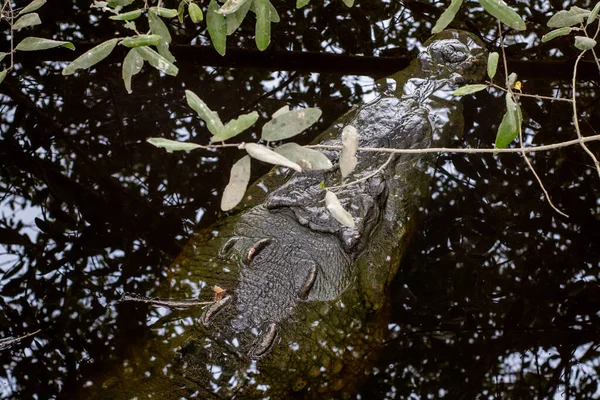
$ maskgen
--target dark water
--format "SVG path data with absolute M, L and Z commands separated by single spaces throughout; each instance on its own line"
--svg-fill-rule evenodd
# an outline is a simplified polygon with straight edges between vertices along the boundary
M 256 108 L 264 119 L 282 105 L 321 107 L 323 120 L 300 139 L 306 143 L 351 106 L 362 102 L 372 89 L 371 79 L 331 74 L 289 73 L 263 69 L 208 67 L 193 58 L 178 59 L 179 77 L 163 77 L 146 67 L 134 80 L 134 94 L 125 94 L 118 65 L 124 54 L 117 52 L 91 72 L 61 77 L 64 53 L 52 52 L 23 57 L 19 68 L 0 85 L 0 196 L 1 202 L 0 337 L 19 336 L 41 329 L 34 338 L 1 352 L 0 398 L 67 398 L 112 360 L 127 357 L 134 343 L 149 334 L 146 322 L 151 309 L 139 304 L 116 304 L 122 292 L 151 296 L 174 257 L 196 227 L 207 227 L 219 217 L 220 194 L 227 181 L 229 168 L 240 155 L 235 151 L 166 154 L 144 143 L 149 135 L 206 143 L 210 135 L 184 101 L 184 89 L 194 90 L 226 120 Z M 431 202 L 423 205 L 422 226 L 390 290 L 394 309 L 389 338 L 378 363 L 361 392 L 360 398 L 503 398 L 600 398 L 599 375 L 600 241 L 600 180 L 589 157 L 576 146 L 529 156 L 556 206 L 570 216 L 565 219 L 548 206 L 534 177 L 519 156 L 441 155 Z M 273 48 L 364 55 L 396 54 L 414 56 L 439 11 L 429 3 L 400 4 L 365 1 L 348 11 L 340 1 L 282 15 L 282 23 L 274 26 Z M 114 25 L 90 21 L 87 0 L 39 10 L 44 24 L 27 34 L 80 41 L 96 41 L 113 36 Z M 575 138 L 570 105 L 522 98 L 527 141 L 538 146 Z M 501 92 L 481 92 L 465 99 L 465 134 L 454 147 L 491 147 L 505 100 Z M 508 40 L 507 57 L 529 60 L 569 59 L 578 54 L 567 39 L 540 46 L 525 45 L 525 35 Z M 578 81 L 580 124 L 585 135 L 593 134 L 598 126 L 597 83 L 597 79 Z M 525 92 L 570 97 L 569 80 L 535 80 L 538 71 L 533 67 L 522 72 Z M 480 34 L 491 49 L 497 49 L 498 33 L 493 22 L 480 12 L 460 16 L 456 26 Z M 546 32 L 547 2 L 517 4 L 534 38 Z M 252 49 L 249 22 L 231 41 Z M 181 28 L 176 42 L 187 43 L 198 34 L 190 24 Z M 254 130 L 241 139 L 256 137 Z

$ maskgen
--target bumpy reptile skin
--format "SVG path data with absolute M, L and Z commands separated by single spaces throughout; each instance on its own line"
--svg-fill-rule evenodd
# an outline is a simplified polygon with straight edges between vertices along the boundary
M 386 301 L 386 288 L 396 272 L 416 224 L 417 209 L 429 196 L 428 158 L 421 155 L 395 155 L 380 173 L 360 183 L 337 191 L 340 201 L 356 220 L 357 229 L 342 227 L 325 209 L 320 181 L 331 187 L 340 183 L 337 151 L 326 151 L 335 166 L 329 171 L 296 173 L 273 171 L 252 187 L 245 204 L 214 227 L 195 236 L 170 269 L 169 279 L 156 294 L 161 297 L 213 299 L 213 285 L 225 288 L 225 296 L 203 309 L 172 311 L 152 321 L 155 337 L 143 342 L 127 361 L 111 373 L 119 379 L 99 378 L 85 395 L 89 397 L 123 398 L 152 396 L 163 399 L 180 398 L 286 398 L 294 396 L 310 398 L 349 397 L 370 372 L 372 362 L 386 337 L 389 305 Z M 321 144 L 340 144 L 341 128 L 350 123 L 358 129 L 361 147 L 423 148 L 443 144 L 450 136 L 462 134 L 462 116 L 459 101 L 450 95 L 458 83 L 481 80 L 485 66 L 485 51 L 473 36 L 464 32 L 447 31 L 431 39 L 428 47 L 410 67 L 383 81 L 382 97 L 346 114 L 316 140 Z M 386 162 L 390 154 L 360 153 L 357 167 L 350 179 L 366 177 Z

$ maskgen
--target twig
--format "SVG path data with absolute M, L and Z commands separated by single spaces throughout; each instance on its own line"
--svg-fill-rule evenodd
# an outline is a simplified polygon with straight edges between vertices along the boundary
M 572 91 L 572 95 L 573 119 L 576 132 L 579 139 L 583 139 L 583 135 L 581 133 L 578 120 L 576 97 L 576 79 L 578 63 L 582 58 L 586 52 L 584 49 L 577 58 L 574 65 L 572 85 L 573 85 Z M 600 175 L 600 163 L 596 157 L 590 149 L 584 143 L 580 141 L 580 145 L 584 150 L 590 156 L 594 163 L 597 170 L 599 177 Z
M 528 97 L 553 101 L 557 101 L 572 102 L 572 99 L 560 98 L 538 95 L 522 93 L 519 93 L 515 96 L 522 97 Z M 507 92 L 508 90 L 503 87 L 502 87 L 491 82 L 485 82 L 490 86 L 496 88 L 503 91 Z
M 6 2 L 8 5 L 9 10 L 10 28 L 10 66 L 8 70 L 12 69 L 14 65 L 14 31 L 13 27 L 14 23 L 14 11 L 12 7 L 12 2 L 9 0 Z
M 198 306 L 208 305 L 213 303 L 212 301 L 208 301 L 182 300 L 153 299 L 139 296 L 132 296 L 124 294 L 118 302 L 133 301 L 147 303 L 152 305 L 159 306 L 163 306 L 175 308 L 186 308 Z
M 347 183 L 335 186 L 328 187 L 327 189 L 335 189 L 342 188 L 362 182 L 367 180 L 376 175 L 389 165 L 389 164 L 393 158 L 394 154 L 390 154 L 390 155 L 384 164 L 381 165 L 377 170 L 370 174 L 364 177 L 354 181 Z
M 521 155 L 536 179 L 543 192 L 548 203 L 555 211 L 568 218 L 568 215 L 557 208 L 553 203 L 550 196 L 545 187 L 541 179 L 535 170 L 525 151 Z M 505 75 L 505 82 L 508 93 L 514 101 L 515 97 L 509 82 L 508 66 L 504 47 L 503 38 L 501 31 L 501 24 L 498 19 L 498 26 L 500 34 L 500 44 L 503 60 Z M 524 148 L 522 129 L 522 118 L 518 118 L 521 117 L 520 106 L 518 106 L 517 126 L 519 138 L 520 148 Z
M 36 331 L 16 338 L 13 337 L 9 337 L 4 339 L 0 339 L 0 350 L 5 350 L 9 348 L 26 338 L 34 335 L 40 332 L 41 328 Z
M 600 73 L 600 64 L 596 53 L 594 48 L 592 48 L 592 52 L 594 57 L 594 60 L 599 71 Z M 600 22 L 598 22 L 597 26 L 596 31 L 592 39 L 596 40 L 597 37 L 600 32 Z M 584 31 L 587 37 L 587 32 L 584 27 Z
M 583 143 L 595 141 L 600 141 L 600 134 L 583 137 L 563 142 L 548 145 L 514 148 L 496 149 L 498 148 L 484 148 L 480 149 L 474 148 L 451 148 L 443 147 L 437 148 L 415 149 L 376 148 L 370 147 L 359 147 L 356 151 L 373 152 L 407 154 L 445 153 L 456 153 L 479 154 L 492 153 L 490 154 L 503 153 L 523 153 L 547 151 L 566 147 Z M 342 150 L 342 146 L 332 145 L 307 145 L 306 148 L 315 148 L 331 150 Z

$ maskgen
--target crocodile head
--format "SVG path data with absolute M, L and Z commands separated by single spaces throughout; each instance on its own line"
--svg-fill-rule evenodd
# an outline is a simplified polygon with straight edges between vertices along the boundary
M 486 64 L 484 57 L 486 56 L 485 51 L 474 37 L 470 35 L 465 35 L 460 32 L 454 31 L 445 31 L 426 42 L 426 50 L 419 54 L 418 59 L 421 65 L 420 69 L 426 74 L 428 78 L 436 77 L 436 79 L 449 79 L 456 83 L 465 83 L 477 81 L 481 79 L 485 72 Z
M 370 371 L 370 364 L 386 337 L 389 306 L 386 302 L 386 290 L 399 265 L 416 224 L 418 209 L 427 198 L 430 180 L 426 155 L 361 153 L 355 170 L 349 179 L 357 183 L 336 190 L 338 198 L 355 219 L 356 229 L 344 227 L 326 211 L 320 182 L 331 188 L 341 182 L 338 165 L 339 151 L 330 150 L 325 152 L 334 165 L 331 170 L 295 173 L 274 170 L 251 188 L 248 197 L 253 198 L 240 211 L 194 237 L 170 269 L 170 277 L 157 294 L 162 297 L 198 297 L 211 303 L 202 310 L 173 311 L 154 322 L 156 336 L 137 360 L 148 377 L 135 382 L 122 378 L 121 389 L 130 395 L 153 393 L 161 398 L 199 397 L 204 398 L 286 398 L 298 391 L 312 398 L 342 392 L 352 392 Z M 398 89 L 346 114 L 316 140 L 320 144 L 339 145 L 342 128 L 350 123 L 358 130 L 360 147 L 421 148 L 442 144 L 452 135 L 462 132 L 462 117 L 459 102 L 450 95 L 457 82 L 481 79 L 484 66 L 482 46 L 472 35 L 451 30 L 430 40 L 426 49 L 409 68 L 393 76 Z M 215 285 L 225 289 L 215 298 L 212 289 Z

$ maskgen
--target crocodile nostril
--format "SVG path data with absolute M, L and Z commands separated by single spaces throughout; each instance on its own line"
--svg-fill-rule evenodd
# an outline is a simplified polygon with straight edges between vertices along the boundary
M 298 297 L 303 300 L 306 300 L 316 280 L 317 274 L 317 268 L 316 264 L 311 264 L 308 270 L 308 272 L 298 292 Z
M 225 307 L 229 304 L 231 300 L 231 296 L 225 296 L 225 297 L 211 304 L 202 316 L 202 321 L 205 326 L 209 326 L 212 322 L 216 315 Z
M 248 252 L 247 259 L 246 257 L 245 263 L 248 264 L 270 243 L 271 243 L 271 239 L 267 238 L 268 239 L 264 239 L 260 240 L 253 245 Z
M 237 242 L 239 239 L 239 237 L 231 237 L 223 246 L 219 251 L 218 256 L 222 259 L 226 258 L 227 254 L 233 247 Z
M 275 323 L 270 323 L 266 331 L 252 353 L 252 358 L 257 359 L 261 357 L 267 353 L 271 348 L 277 336 L 277 331 Z

